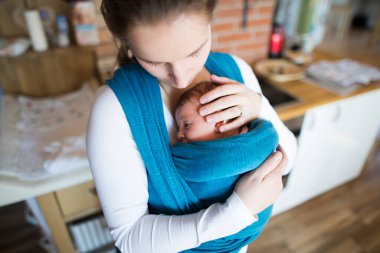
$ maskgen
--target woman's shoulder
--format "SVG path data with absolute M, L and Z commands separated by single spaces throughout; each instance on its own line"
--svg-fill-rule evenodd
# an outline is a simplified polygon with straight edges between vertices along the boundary
M 238 56 L 233 54 L 230 54 L 233 59 L 234 59 L 236 63 L 239 67 L 241 71 L 245 71 L 252 72 L 252 68 L 250 66 L 245 60 Z
M 120 128 L 120 130 L 130 132 L 129 125 L 121 105 L 117 97 L 111 88 L 107 85 L 103 85 L 98 88 L 92 107 L 90 115 L 90 119 L 89 124 L 93 126 L 104 127 L 108 127 L 112 126 L 113 132 L 115 129 L 115 127 Z
M 102 85 L 97 89 L 95 99 L 92 107 L 92 111 L 94 111 L 94 110 L 98 113 L 106 112 L 108 111 L 109 113 L 109 109 L 113 109 L 117 108 L 118 100 L 115 94 L 112 90 L 108 85 Z
M 251 66 L 243 59 L 238 56 L 231 54 L 231 56 L 235 61 L 239 68 L 243 78 L 244 82 L 244 84 L 248 86 L 251 89 L 262 94 L 260 86 L 255 74 L 254 73 Z

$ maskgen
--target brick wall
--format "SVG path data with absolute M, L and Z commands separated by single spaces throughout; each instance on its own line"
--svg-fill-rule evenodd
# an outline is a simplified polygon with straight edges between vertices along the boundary
M 273 13 L 276 0 L 250 0 L 249 5 L 249 11 L 247 17 L 247 23 L 246 28 L 242 28 L 243 4 L 244 0 L 219 0 L 215 13 L 215 17 L 212 28 L 213 50 L 231 53 L 243 58 L 248 62 L 252 62 L 266 57 L 267 53 Z
M 242 28 L 243 4 L 244 0 L 219 0 L 215 12 L 214 21 L 212 27 L 212 50 L 231 53 L 240 57 L 251 63 L 259 59 L 265 58 L 267 54 L 269 35 L 271 28 L 272 17 L 276 0 L 249 0 L 249 9 L 246 28 Z M 98 20 L 99 32 L 101 43 L 96 49 L 96 55 L 98 59 L 98 67 L 101 73 L 102 79 L 107 78 L 111 73 L 115 62 L 116 48 L 111 35 L 107 29 L 100 13 L 97 16 Z M 98 11 L 101 0 L 95 0 Z

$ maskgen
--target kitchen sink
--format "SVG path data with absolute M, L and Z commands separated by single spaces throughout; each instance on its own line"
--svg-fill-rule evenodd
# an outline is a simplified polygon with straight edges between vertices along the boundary
M 263 93 L 265 97 L 269 100 L 270 104 L 275 108 L 282 106 L 291 104 L 299 102 L 299 99 L 291 95 L 285 91 L 274 86 L 262 79 L 258 79 L 260 85 Z

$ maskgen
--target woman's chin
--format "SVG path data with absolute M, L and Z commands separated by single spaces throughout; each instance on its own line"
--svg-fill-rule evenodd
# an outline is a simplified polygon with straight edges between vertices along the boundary
M 171 80 L 162 80 L 161 82 L 171 86 L 172 87 L 178 89 L 183 89 L 188 88 L 190 84 L 191 84 L 194 79 L 193 77 L 192 79 L 190 79 L 187 83 L 183 84 L 178 84 Z

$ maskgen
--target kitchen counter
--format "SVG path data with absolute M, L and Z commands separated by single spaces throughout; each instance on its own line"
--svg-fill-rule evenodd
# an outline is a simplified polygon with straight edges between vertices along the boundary
M 10 204 L 30 198 L 39 196 L 44 194 L 80 184 L 88 181 L 92 180 L 92 175 L 89 167 L 85 167 L 80 169 L 64 174 L 57 176 L 53 178 L 35 182 L 29 182 L 20 180 L 14 177 L 6 176 L 0 176 L 0 206 L 2 206 Z
M 354 92 L 346 96 L 341 96 L 333 93 L 324 88 L 313 85 L 304 80 L 300 80 L 287 82 L 278 82 L 270 81 L 261 76 L 260 77 L 272 85 L 286 92 L 300 100 L 300 101 L 288 105 L 280 106 L 275 108 L 281 120 L 285 121 L 303 115 L 308 110 L 315 107 L 345 99 L 357 95 L 375 90 L 380 88 L 380 81 L 374 82 L 367 86 L 363 86 Z M 339 57 L 333 55 L 317 51 L 313 53 L 313 61 L 324 60 L 338 60 L 343 58 Z M 380 68 L 380 61 L 374 62 L 370 62 L 369 58 L 363 57 L 352 58 L 353 59 L 363 63 L 367 63 L 379 68 Z

